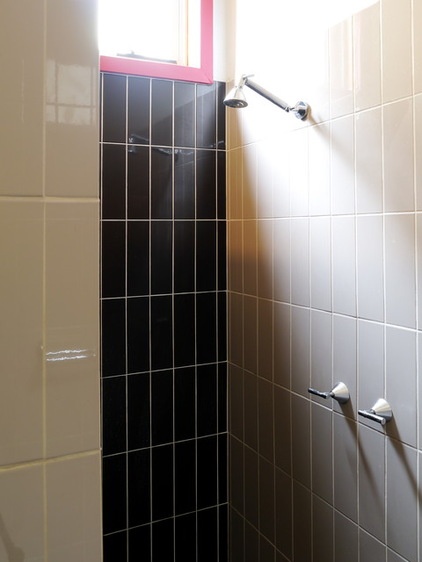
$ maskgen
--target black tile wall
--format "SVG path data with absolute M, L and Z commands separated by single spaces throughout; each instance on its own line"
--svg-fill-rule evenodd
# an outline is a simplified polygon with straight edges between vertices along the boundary
M 103 419 L 104 561 L 135 562 L 227 562 L 227 479 L 226 256 L 225 115 L 223 103 L 225 83 L 205 85 L 120 75 L 102 74 L 102 132 L 101 147 L 102 209 L 102 410 Z

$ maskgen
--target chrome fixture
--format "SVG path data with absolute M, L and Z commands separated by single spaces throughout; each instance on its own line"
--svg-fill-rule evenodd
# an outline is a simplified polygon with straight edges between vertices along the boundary
M 385 399 L 381 398 L 376 401 L 373 407 L 367 410 L 358 410 L 358 414 L 366 418 L 381 424 L 383 426 L 392 419 L 393 416 L 391 407 Z
M 323 392 L 312 388 L 308 388 L 308 392 L 312 394 L 320 397 L 325 399 L 330 398 L 334 399 L 341 404 L 348 402 L 350 398 L 350 394 L 347 386 L 342 382 L 338 382 L 331 391 L 327 392 Z
M 248 104 L 243 90 L 244 86 L 247 86 L 254 91 L 279 107 L 281 107 L 284 111 L 293 113 L 299 120 L 306 120 L 310 109 L 308 104 L 302 101 L 297 102 L 294 106 L 290 106 L 284 101 L 277 97 L 255 82 L 250 79 L 251 75 L 242 75 L 238 85 L 231 90 L 224 100 L 225 105 L 232 108 L 245 108 Z

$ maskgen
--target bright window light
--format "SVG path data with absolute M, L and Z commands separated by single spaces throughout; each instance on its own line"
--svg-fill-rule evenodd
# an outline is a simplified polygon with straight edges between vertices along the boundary
M 100 54 L 104 56 L 119 57 L 168 63 L 186 66 L 200 66 L 200 0 L 99 0 L 99 46 Z

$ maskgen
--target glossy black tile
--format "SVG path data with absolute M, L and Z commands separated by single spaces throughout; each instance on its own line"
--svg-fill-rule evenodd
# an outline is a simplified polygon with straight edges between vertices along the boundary
M 102 407 L 104 413 L 102 427 L 102 448 L 104 456 L 126 451 L 126 376 L 118 376 L 120 377 L 104 378 L 102 382 Z
M 195 152 L 193 149 L 189 150 L 177 149 L 174 160 L 174 217 L 177 219 L 195 219 Z
M 173 364 L 173 344 L 172 315 L 172 300 L 171 296 L 151 297 L 151 342 L 152 370 L 158 370 L 171 368 Z
M 193 147 L 195 138 L 195 84 L 179 82 L 175 82 L 174 87 L 174 144 L 178 147 Z
M 227 363 L 219 363 L 218 366 L 218 374 L 217 372 L 218 380 L 218 431 L 219 433 L 227 431 Z
M 226 361 L 227 357 L 227 294 L 224 292 L 217 293 L 218 305 L 218 361 Z
M 129 221 L 127 225 L 127 292 L 128 296 L 140 296 L 149 294 L 149 264 L 150 260 L 149 245 L 149 223 L 145 221 Z
M 218 525 L 217 508 L 213 508 L 198 512 L 198 540 L 197 538 L 198 546 L 198 562 L 215 562 L 218 558 Z
M 152 460 L 152 520 L 154 521 L 174 516 L 173 497 L 173 445 L 167 445 L 163 446 L 151 448 Z
M 196 291 L 212 291 L 216 289 L 216 258 L 217 254 L 216 239 L 216 221 L 196 221 Z
M 125 219 L 126 215 L 126 150 L 124 145 L 103 144 L 102 147 L 102 191 L 101 195 L 102 211 L 102 219 Z
M 150 151 L 148 147 L 140 146 L 129 146 L 127 156 L 127 194 L 128 202 L 127 215 L 129 219 L 149 219 L 149 208 L 150 192 L 149 185 Z
M 219 522 L 219 562 L 228 562 L 229 557 L 228 546 L 228 504 L 219 506 L 219 516 L 218 514 Z
M 195 513 L 186 515 L 175 518 L 175 562 L 197 562 L 196 553 L 197 536 L 196 521 L 196 517 Z
M 197 219 L 216 219 L 216 151 L 197 150 L 196 155 L 196 215 Z
M 218 237 L 218 290 L 222 291 L 226 290 L 227 286 L 227 269 L 226 262 L 227 264 L 226 235 L 226 221 L 218 221 L 217 225 Z
M 102 499 L 103 503 L 103 532 L 106 534 L 122 530 L 127 528 L 126 511 L 126 454 L 119 455 L 103 458 L 103 495 Z
M 227 199 L 226 190 L 226 152 L 220 150 L 217 154 L 217 217 L 220 219 L 226 219 L 226 203 Z
M 168 221 L 151 221 L 151 294 L 161 294 L 172 293 L 172 223 Z
M 131 375 L 127 379 L 127 417 L 128 439 L 128 449 L 131 450 L 144 448 L 150 445 L 150 373 L 144 373 Z
M 226 84 L 223 82 L 216 82 L 217 104 L 217 148 L 220 150 L 226 150 L 226 108 L 223 102 L 226 95 Z
M 172 561 L 174 558 L 174 519 L 168 519 L 168 520 L 157 522 L 152 525 L 152 562 L 157 562 Z
M 101 372 L 103 377 L 122 374 L 126 373 L 126 320 L 125 299 L 114 299 L 112 300 L 102 300 L 101 338 L 102 364 Z
M 227 452 L 227 433 L 218 436 L 218 499 L 219 504 L 227 502 L 227 465 L 228 461 Z
M 215 84 L 206 85 L 202 84 L 197 84 L 197 139 L 196 141 L 197 147 L 204 148 L 216 148 L 216 89 Z
M 150 351 L 149 346 L 149 297 L 140 297 L 138 298 L 132 298 L 127 300 L 127 344 L 128 366 L 128 372 L 132 373 L 148 371 L 150 366 L 149 355 Z
M 155 372 L 151 375 L 151 403 L 152 413 L 151 417 L 152 429 L 152 446 L 173 442 L 173 370 L 167 370 L 169 371 Z
M 118 560 L 126 561 L 127 557 L 127 530 L 109 535 L 104 536 L 103 541 L 103 562 L 114 562 Z
M 138 527 L 129 530 L 128 533 L 129 541 L 128 539 L 129 547 L 129 561 L 135 562 L 140 561 L 150 562 L 151 556 L 151 526 L 150 524 Z M 122 559 L 117 558 L 112 562 L 116 562 Z
M 150 91 L 151 81 L 147 78 L 130 76 L 128 79 L 128 132 L 129 142 L 133 142 L 136 144 L 142 144 L 146 145 L 150 144 Z
M 175 440 L 191 439 L 195 437 L 195 394 L 196 390 L 195 383 L 195 367 L 179 369 L 175 369 Z
M 151 219 L 168 219 L 172 218 L 172 200 L 173 178 L 173 149 L 159 148 L 153 147 L 151 151 Z
M 103 74 L 103 113 L 102 117 L 103 139 L 104 142 L 109 142 L 126 143 L 126 77 L 114 74 Z
M 215 363 L 217 358 L 216 347 L 216 293 L 202 293 L 196 295 L 196 327 L 197 363 Z
M 217 364 L 197 366 L 197 436 L 200 437 L 217 433 Z
M 196 444 L 195 440 L 175 444 L 175 514 L 178 515 L 195 511 L 196 505 Z
M 128 453 L 128 510 L 129 526 L 132 527 L 144 524 L 149 522 L 151 513 L 150 508 L 150 449 L 131 452 Z
M 174 266 L 174 293 L 193 292 L 195 287 L 195 223 L 192 221 L 174 221 L 174 248 L 173 252 Z
M 121 221 L 102 221 L 102 297 L 104 298 L 125 296 L 125 283 L 126 279 L 125 274 L 126 231 L 125 228 L 125 222 Z
M 178 367 L 193 365 L 195 362 L 195 298 L 194 294 L 182 294 L 174 296 L 174 358 L 175 366 Z
M 168 146 L 172 146 L 173 129 L 172 122 L 173 113 L 172 109 L 173 97 L 173 82 L 161 80 L 152 80 L 152 96 L 151 125 L 151 145 Z
M 217 503 L 217 436 L 202 438 L 197 440 L 197 509 L 200 509 L 216 505 Z

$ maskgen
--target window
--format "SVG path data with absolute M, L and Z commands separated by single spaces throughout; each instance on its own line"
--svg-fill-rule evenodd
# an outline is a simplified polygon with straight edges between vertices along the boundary
M 99 26 L 100 70 L 105 71 L 207 83 L 212 83 L 212 0 L 99 0 Z

